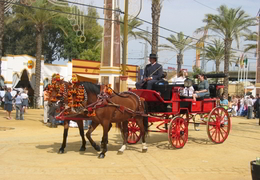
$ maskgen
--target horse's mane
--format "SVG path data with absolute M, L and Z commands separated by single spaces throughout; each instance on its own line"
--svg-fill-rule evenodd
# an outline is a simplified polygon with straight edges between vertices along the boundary
M 90 82 L 80 82 L 80 85 L 83 85 L 86 91 L 89 91 L 97 95 L 100 93 L 100 85 L 97 85 Z

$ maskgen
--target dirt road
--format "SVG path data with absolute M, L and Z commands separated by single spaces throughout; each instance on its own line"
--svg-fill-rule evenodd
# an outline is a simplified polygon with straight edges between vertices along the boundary
M 141 153 L 141 144 L 130 145 L 123 155 L 117 155 L 117 151 L 120 147 L 121 142 L 121 136 L 118 130 L 112 129 L 109 135 L 109 140 L 108 151 L 105 158 L 101 160 L 97 158 L 98 154 L 87 142 L 87 149 L 84 153 L 78 151 L 81 145 L 81 140 L 77 128 L 70 128 L 67 146 L 65 150 L 66 154 L 57 154 L 61 144 L 63 133 L 63 125 L 55 129 L 46 127 L 42 124 L 43 110 L 30 110 L 25 115 L 25 121 L 11 120 L 4 119 L 5 112 L 0 109 L 0 180 L 47 180 L 51 179 L 76 180 L 86 179 L 89 180 L 98 180 L 102 179 L 107 180 L 165 180 L 169 179 L 178 180 L 251 180 L 250 167 L 250 161 L 260 156 L 260 127 L 257 120 L 248 120 L 244 118 L 232 118 L 232 128 L 231 133 L 227 140 L 222 144 L 216 145 L 209 142 L 205 128 L 202 126 L 200 131 L 194 131 L 192 126 L 189 126 L 189 140 L 183 149 L 177 150 L 170 149 L 168 144 L 167 134 L 151 133 L 147 139 L 148 149 L 148 153 Z M 99 143 L 103 130 L 99 127 L 93 134 L 93 139 Z

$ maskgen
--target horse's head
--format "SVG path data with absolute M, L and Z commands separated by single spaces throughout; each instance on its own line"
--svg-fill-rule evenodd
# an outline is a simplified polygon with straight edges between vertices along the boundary
M 96 101 L 97 101 L 97 97 L 99 93 L 100 95 L 101 90 L 101 86 L 99 85 L 94 84 L 90 82 L 80 82 L 80 85 L 83 86 L 83 87 L 85 91 L 85 99 L 88 105 L 89 104 L 90 104 Z

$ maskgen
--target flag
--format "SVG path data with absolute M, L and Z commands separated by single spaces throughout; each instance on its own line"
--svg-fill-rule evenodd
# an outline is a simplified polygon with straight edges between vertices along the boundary
M 239 61 L 240 59 L 239 56 L 236 62 L 235 67 L 239 67 Z
M 243 68 L 244 66 L 244 54 L 242 54 L 240 60 L 240 67 Z
M 247 68 L 248 61 L 247 56 L 244 60 L 245 68 Z

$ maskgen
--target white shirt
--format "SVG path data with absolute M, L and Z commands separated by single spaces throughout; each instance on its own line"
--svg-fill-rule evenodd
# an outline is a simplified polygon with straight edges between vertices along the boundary
M 184 82 L 186 78 L 180 77 L 178 77 L 175 82 L 177 83 L 175 84 L 184 84 Z
M 194 93 L 194 89 L 192 85 L 191 87 L 187 88 L 186 86 L 183 91 L 182 96 L 185 96 L 192 97 L 193 93 Z
M 247 104 L 248 106 L 252 106 L 253 104 L 253 102 L 251 98 L 247 99 Z
M 28 95 L 26 93 L 22 93 L 21 95 L 22 99 L 28 99 Z

